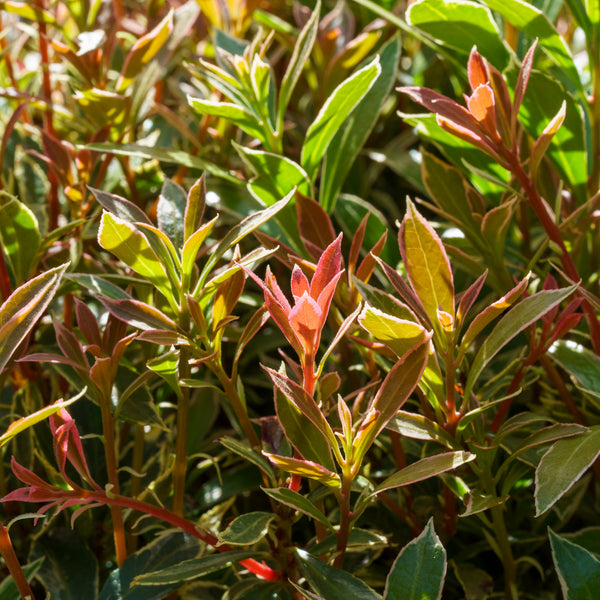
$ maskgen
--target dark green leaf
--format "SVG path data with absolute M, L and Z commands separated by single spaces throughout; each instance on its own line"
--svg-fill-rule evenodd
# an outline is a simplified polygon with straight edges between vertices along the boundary
M 571 341 L 563 340 L 559 340 L 553 344 L 549 350 L 550 356 L 564 369 L 568 372 L 573 379 L 576 386 L 600 400 L 600 358 L 595 354 L 581 345 Z
M 271 489 L 263 488 L 264 492 L 279 502 L 286 505 L 307 515 L 331 529 L 332 525 L 322 512 L 307 498 L 295 491 L 285 487 Z
M 0 584 L 0 600 L 17 600 L 21 597 L 16 585 L 12 577 L 9 576 L 4 578 Z M 28 581 L 31 581 L 38 571 L 44 560 L 43 556 L 42 558 L 23 566 L 22 569 Z
M 272 513 L 256 511 L 243 514 L 233 520 L 229 525 L 226 530 L 219 534 L 219 544 L 226 544 L 235 546 L 240 545 L 251 545 L 258 542 L 267 534 L 270 523 L 274 520 L 276 515 Z
M 426 598 L 432 600 L 440 600 L 447 567 L 445 550 L 435 532 L 433 524 L 433 518 L 431 518 L 422 533 L 403 548 L 394 563 L 388 577 L 384 594 L 384 600 L 422 600 Z

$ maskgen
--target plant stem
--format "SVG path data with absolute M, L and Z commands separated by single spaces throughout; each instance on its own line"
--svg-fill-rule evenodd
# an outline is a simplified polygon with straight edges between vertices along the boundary
M 337 535 L 337 544 L 336 548 L 337 554 L 333 564 L 333 567 L 342 568 L 351 528 L 352 516 L 350 501 L 352 478 L 350 474 L 342 473 L 342 486 L 338 496 L 338 500 L 340 512 L 340 523 Z
M 20 595 L 23 600 L 32 600 L 34 597 L 30 587 L 16 555 L 6 527 L 0 523 L 0 552 L 13 579 L 16 585 Z
M 114 420 L 111 413 L 110 406 L 110 398 L 103 398 L 100 404 L 101 411 L 107 473 L 109 482 L 112 487 L 112 491 L 116 494 L 120 493 L 115 449 L 114 426 Z M 113 523 L 113 533 L 116 555 L 117 565 L 121 566 L 127 556 L 127 551 L 126 542 L 122 512 L 119 508 L 111 506 L 111 515 Z
M 518 600 L 518 592 L 516 586 L 516 566 L 506 527 L 502 506 L 491 507 L 492 520 L 497 542 L 501 552 L 505 578 L 505 600 Z
M 189 412 L 190 398 L 190 391 L 189 387 L 180 387 L 180 395 L 177 406 L 176 441 L 176 450 L 175 461 L 173 471 L 173 512 L 179 516 L 183 516 L 184 497 L 187 466 L 187 435 L 188 429 L 187 425 Z M 190 356 L 189 349 L 182 347 L 180 348 L 179 369 L 179 375 L 180 379 L 188 379 L 190 375 L 189 360 Z

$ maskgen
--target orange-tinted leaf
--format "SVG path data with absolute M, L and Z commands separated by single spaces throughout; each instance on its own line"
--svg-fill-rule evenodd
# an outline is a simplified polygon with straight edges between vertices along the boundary
M 329 487 L 336 488 L 340 488 L 340 480 L 338 475 L 330 471 L 324 467 L 314 462 L 271 454 L 263 452 L 264 455 L 275 465 L 279 468 L 290 473 L 316 480 Z

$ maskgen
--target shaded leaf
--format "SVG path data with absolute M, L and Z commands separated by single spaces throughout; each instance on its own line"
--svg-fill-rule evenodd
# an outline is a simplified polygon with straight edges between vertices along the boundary
M 285 487 L 280 487 L 271 489 L 267 488 L 262 488 L 265 493 L 279 502 L 300 512 L 323 524 L 330 529 L 333 527 L 326 517 L 309 499 L 295 491 Z
M 239 545 L 252 545 L 262 539 L 267 533 L 270 524 L 275 519 L 276 515 L 272 513 L 258 511 L 246 513 L 235 518 L 222 533 L 219 534 L 219 544 L 226 544 L 234 546 Z

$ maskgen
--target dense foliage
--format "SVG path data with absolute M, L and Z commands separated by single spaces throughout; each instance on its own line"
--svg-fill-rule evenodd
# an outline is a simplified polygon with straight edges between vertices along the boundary
M 389 0 L 131 0 L 6 0 L 0 2 L 0 498 L 1 600 L 21 598 L 291 600 L 544 599 L 593 600 L 600 586 L 600 205 L 600 0 L 418 0 L 409 6 Z

